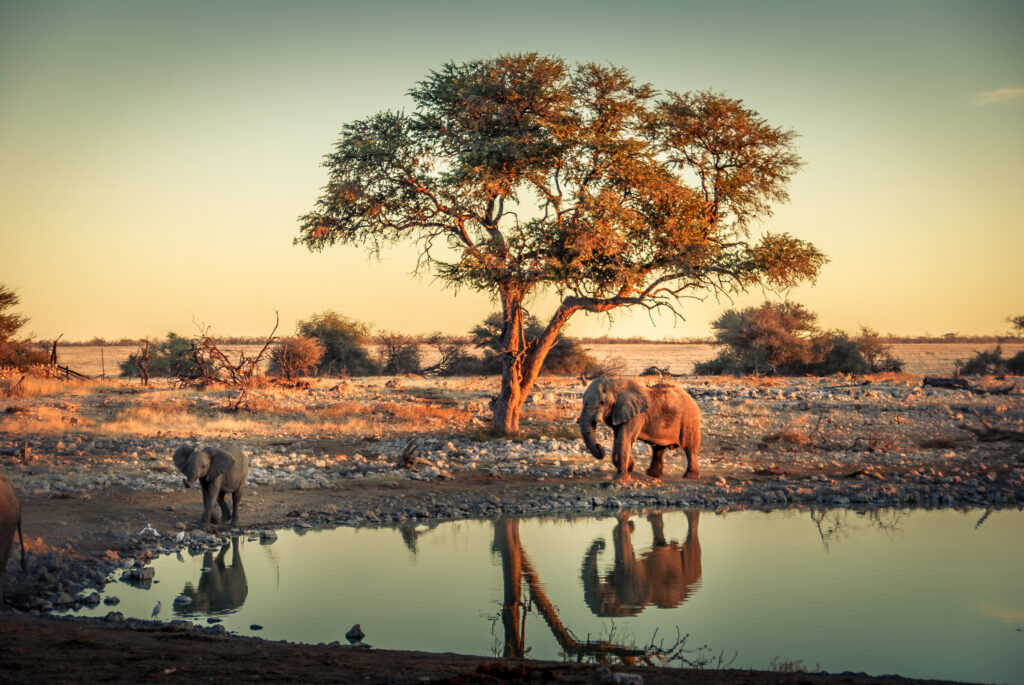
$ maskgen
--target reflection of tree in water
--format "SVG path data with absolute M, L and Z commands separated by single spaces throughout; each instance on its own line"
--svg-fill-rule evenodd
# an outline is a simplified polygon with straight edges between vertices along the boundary
M 879 509 L 868 511 L 854 511 L 846 509 L 811 509 L 810 514 L 811 520 L 815 525 L 826 552 L 831 545 L 849 537 L 853 532 L 861 528 L 860 522 L 868 522 L 868 528 L 874 528 L 883 532 L 887 535 L 892 536 L 902 531 L 902 525 L 905 512 L 897 509 Z M 856 516 L 856 520 L 851 524 L 850 515 Z
M 493 549 L 501 555 L 503 578 L 503 596 L 500 616 L 504 631 L 504 657 L 521 658 L 526 654 L 526 618 L 531 609 L 538 611 L 565 654 L 580 661 L 662 664 L 677 661 L 687 665 L 702 667 L 716 658 L 700 652 L 695 660 L 687 655 L 684 648 L 686 637 L 677 634 L 675 643 L 667 647 L 652 643 L 643 647 L 619 643 L 613 640 L 614 632 L 605 640 L 580 640 L 563 624 L 520 541 L 518 519 L 500 519 L 495 521 Z M 649 516 L 655 535 L 655 548 L 663 547 L 674 556 L 649 552 L 638 563 L 643 564 L 645 559 L 653 559 L 645 573 L 648 586 L 646 597 L 653 597 L 669 606 L 676 606 L 689 596 L 694 581 L 700 577 L 700 555 L 696 532 L 700 512 L 688 512 L 688 539 L 682 548 L 664 542 L 660 513 Z M 678 582 L 672 590 L 651 589 L 650 583 L 661 577 L 682 580 L 693 578 L 685 589 L 677 589 L 686 582 Z M 624 554 L 627 546 L 631 555 L 627 516 L 619 522 L 626 545 L 622 547 Z M 689 552 L 689 567 L 684 557 Z M 719 665 L 723 664 L 722 657 L 718 657 Z
M 662 513 L 655 512 L 648 515 L 653 537 L 653 548 L 637 557 L 632 544 L 633 523 L 627 513 L 620 514 L 613 533 L 614 568 L 601 579 L 597 562 L 598 552 L 605 548 L 605 541 L 601 538 L 594 541 L 584 559 L 581 572 L 586 603 L 595 615 L 605 617 L 638 616 L 649 603 L 661 608 L 673 608 L 685 602 L 699 585 L 702 569 L 700 544 L 698 535 L 699 511 L 687 511 L 687 537 L 682 545 L 666 541 Z
M 190 604 L 174 607 L 175 614 L 186 615 L 224 613 L 238 608 L 243 604 L 247 596 L 247 581 L 240 555 L 238 536 L 232 538 L 231 543 L 223 545 L 215 559 L 212 551 L 205 551 L 203 557 L 203 569 L 197 587 L 188 582 L 181 593 L 193 600 Z M 225 557 L 229 548 L 232 550 L 231 566 L 226 566 Z

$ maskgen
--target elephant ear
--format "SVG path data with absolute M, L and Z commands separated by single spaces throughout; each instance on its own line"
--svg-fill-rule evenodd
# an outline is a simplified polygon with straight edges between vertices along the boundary
M 178 470 L 187 475 L 188 469 L 188 461 L 194 449 L 189 443 L 184 443 L 176 450 L 172 458 L 173 462 Z
M 234 464 L 234 458 L 229 454 L 221 449 L 211 448 L 207 450 L 211 460 L 209 470 L 206 477 L 209 481 L 227 473 L 231 469 Z
M 627 422 L 648 409 L 648 401 L 646 396 L 641 390 L 629 388 L 625 390 L 618 395 L 612 410 L 612 425 L 620 425 Z

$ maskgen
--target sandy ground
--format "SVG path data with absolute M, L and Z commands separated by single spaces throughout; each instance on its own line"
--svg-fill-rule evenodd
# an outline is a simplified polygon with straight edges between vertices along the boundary
M 0 614 L 0 671 L 5 682 L 133 682 L 154 680 L 485 683 L 514 681 L 603 682 L 596 665 L 505 661 L 482 658 L 264 642 L 163 625 L 48 618 L 47 604 L 63 593 L 75 595 L 98 582 L 117 562 L 146 559 L 169 540 L 147 541 L 135 533 L 146 524 L 170 533 L 194 528 L 198 494 L 181 489 L 170 463 L 171 448 L 185 439 L 238 443 L 252 454 L 256 475 L 242 512 L 247 528 L 289 526 L 302 519 L 328 525 L 393 525 L 412 519 L 528 515 L 539 500 L 573 512 L 608 506 L 724 508 L 945 506 L 1020 507 L 1024 504 L 1024 442 L 984 440 L 982 419 L 1005 430 L 1024 431 L 1024 401 L 1018 389 L 1001 395 L 921 388 L 919 375 L 778 380 L 682 379 L 704 411 L 703 479 L 684 482 L 680 456 L 672 456 L 662 482 L 640 477 L 625 485 L 613 482 L 611 467 L 580 451 L 574 423 L 582 386 L 576 379 L 544 379 L 528 409 L 523 441 L 496 440 L 485 433 L 486 405 L 494 380 L 385 379 L 317 380 L 307 389 L 263 388 L 253 411 L 228 412 L 229 389 L 175 389 L 165 384 L 146 389 L 120 383 L 41 385 L 25 396 L 0 400 L 0 469 L 21 492 L 30 571 L 22 574 L 13 560 L 3 577 L 5 606 Z M 867 682 L 866 676 L 676 670 L 610 663 L 611 672 L 641 674 L 644 682 Z M 403 449 L 415 446 L 415 462 L 402 468 Z M 988 388 L 1006 387 L 991 379 Z

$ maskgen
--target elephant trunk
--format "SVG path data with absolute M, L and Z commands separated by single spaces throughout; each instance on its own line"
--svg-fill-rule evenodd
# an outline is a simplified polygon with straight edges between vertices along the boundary
M 186 477 L 183 481 L 185 488 L 190 488 L 193 484 L 197 483 L 200 477 L 200 468 L 198 464 L 190 464 L 187 472 Z
M 597 424 L 596 417 L 587 415 L 585 412 L 579 419 L 579 424 L 581 435 L 587 448 L 594 457 L 599 460 L 605 458 L 605 453 L 604 449 L 597 440 Z

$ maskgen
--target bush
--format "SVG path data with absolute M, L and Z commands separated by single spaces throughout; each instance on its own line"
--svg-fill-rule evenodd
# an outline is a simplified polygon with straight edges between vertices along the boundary
M 270 355 L 270 372 L 291 379 L 308 373 L 317 366 L 324 354 L 324 348 L 317 338 L 300 336 L 294 336 L 281 339 L 272 349 Z
M 379 347 L 378 351 L 379 363 L 383 373 L 388 375 L 419 372 L 421 364 L 419 342 L 413 337 L 396 333 L 382 333 L 378 341 Z
M 588 374 L 599 366 L 597 360 L 588 353 L 577 340 L 564 336 L 559 336 L 547 355 L 541 370 L 542 374 L 579 376 Z M 502 318 L 500 313 L 495 312 L 491 314 L 470 331 L 470 338 L 474 346 L 483 350 L 483 355 L 480 364 L 482 374 L 496 374 L 502 372 L 500 359 Z M 523 330 L 528 348 L 532 346 L 545 329 L 533 315 L 525 314 L 523 324 Z
M 903 363 L 893 358 L 877 333 L 862 326 L 860 338 L 853 340 L 843 331 L 819 331 L 817 324 L 817 315 L 799 304 L 787 302 L 777 303 L 766 302 L 758 307 L 727 311 L 713 323 L 717 342 L 724 347 L 715 358 L 695 365 L 694 373 L 699 375 L 718 374 L 737 374 L 828 375 L 838 373 L 866 373 L 872 371 L 899 370 Z
M 833 331 L 817 338 L 812 345 L 812 362 L 807 365 L 806 372 L 813 375 L 830 375 L 838 373 L 867 373 L 871 371 L 871 366 L 863 356 L 857 343 L 849 339 L 846 333 L 839 331 Z
M 1007 372 L 1014 375 L 1024 375 L 1024 350 L 1022 350 L 1006 361 Z
M 302 336 L 316 338 L 324 349 L 323 356 L 315 368 L 318 375 L 373 375 L 378 369 L 367 348 L 370 340 L 369 326 L 329 310 L 312 316 L 307 320 L 298 322 L 298 334 Z
M 49 364 L 50 358 L 50 353 L 47 345 L 43 343 L 37 343 L 29 341 L 1 341 L 0 346 L 0 367 L 12 367 L 23 369 L 32 366 Z
M 1024 351 L 1019 352 L 1009 359 L 1003 359 L 1001 346 L 997 345 L 993 349 L 976 351 L 974 357 L 966 361 L 957 359 L 956 364 L 959 373 L 967 375 L 992 375 L 999 376 L 1008 374 L 1015 375 L 1024 375 Z
M 865 326 L 861 326 L 860 335 L 857 339 L 857 345 L 861 354 L 870 367 L 871 372 L 902 371 L 903 361 L 892 356 L 891 348 L 883 342 L 882 337 L 874 330 Z
M 169 332 L 165 341 L 149 347 L 148 371 L 150 376 L 174 377 L 183 378 L 195 378 L 201 376 L 199 365 L 194 357 L 192 341 L 173 332 Z M 120 375 L 125 377 L 140 376 L 138 364 L 141 356 L 141 350 L 132 354 L 120 364 Z

